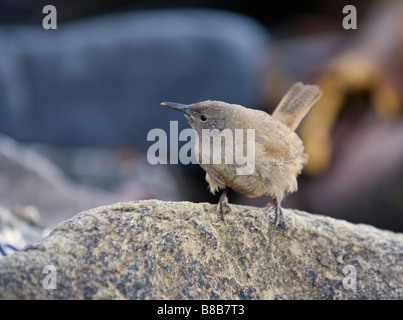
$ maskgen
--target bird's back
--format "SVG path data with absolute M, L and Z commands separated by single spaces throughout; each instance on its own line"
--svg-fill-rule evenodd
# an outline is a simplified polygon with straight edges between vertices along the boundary
M 243 156 L 250 155 L 251 145 L 247 143 L 251 135 L 248 129 L 253 131 L 253 155 L 254 169 L 252 173 L 244 175 L 239 173 L 239 169 L 245 167 L 245 163 L 237 164 L 237 160 L 234 156 L 233 163 L 236 165 L 227 165 L 226 163 L 201 165 L 209 175 L 209 179 L 215 182 L 219 185 L 227 186 L 238 192 L 250 197 L 255 197 L 267 194 L 275 196 L 281 200 L 284 195 L 284 191 L 291 192 L 296 190 L 296 177 L 306 160 L 306 156 L 303 153 L 303 144 L 299 137 L 287 126 L 263 111 L 245 108 L 237 105 L 232 105 L 234 110 L 231 119 L 231 129 L 234 133 L 235 138 L 235 129 L 242 129 L 243 135 L 243 141 L 235 141 L 233 154 L 235 155 L 235 148 L 242 148 Z M 281 176 L 290 176 L 294 176 L 290 179 L 278 178 Z

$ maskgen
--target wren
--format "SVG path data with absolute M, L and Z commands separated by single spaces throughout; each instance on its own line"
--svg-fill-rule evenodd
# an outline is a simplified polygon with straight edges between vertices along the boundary
M 304 153 L 303 142 L 294 131 L 321 95 L 323 93 L 317 85 L 307 85 L 297 82 L 287 92 L 271 115 L 263 111 L 247 108 L 240 105 L 208 100 L 188 105 L 169 102 L 160 103 L 164 106 L 183 112 L 189 123 L 197 134 L 196 144 L 198 163 L 206 172 L 206 179 L 213 194 L 221 189 L 223 190 L 217 208 L 223 220 L 226 210 L 234 212 L 228 202 L 227 193 L 228 187 L 251 198 L 266 195 L 272 196 L 272 204 L 275 209 L 275 227 L 277 227 L 283 215 L 281 204 L 286 195 L 298 190 L 297 179 L 309 157 Z M 247 129 L 254 129 L 254 171 L 249 174 L 239 174 L 240 164 L 236 161 L 222 161 L 218 163 L 211 161 L 201 161 L 201 153 L 203 140 L 201 138 L 206 129 L 218 133 L 226 129 L 233 131 L 240 129 L 244 131 L 242 145 L 233 144 L 233 148 L 246 147 Z M 225 146 L 221 150 L 224 160 Z

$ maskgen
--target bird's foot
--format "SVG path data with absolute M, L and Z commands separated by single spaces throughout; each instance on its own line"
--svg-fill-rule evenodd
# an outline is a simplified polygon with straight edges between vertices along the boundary
M 276 211 L 275 209 L 276 215 L 275 226 L 276 230 L 279 224 L 281 219 L 284 221 L 284 217 L 281 207 L 276 207 Z
M 275 216 L 276 214 L 275 221 L 275 228 L 276 230 L 279 224 L 281 219 L 284 221 L 285 221 L 281 206 L 281 202 L 276 199 L 273 199 L 273 202 L 269 205 L 269 204 L 265 207 L 273 207 L 275 208 Z
M 227 196 L 226 195 L 227 189 L 225 189 L 221 196 L 216 208 L 216 209 L 220 214 L 223 221 L 225 221 L 224 214 L 226 210 L 227 210 L 234 214 L 234 211 L 230 205 L 229 205 Z

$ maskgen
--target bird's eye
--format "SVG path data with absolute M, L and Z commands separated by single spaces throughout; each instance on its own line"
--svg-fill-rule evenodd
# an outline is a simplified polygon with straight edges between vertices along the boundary
M 207 120 L 207 116 L 203 114 L 203 115 L 200 116 L 200 120 L 203 122 L 206 122 Z

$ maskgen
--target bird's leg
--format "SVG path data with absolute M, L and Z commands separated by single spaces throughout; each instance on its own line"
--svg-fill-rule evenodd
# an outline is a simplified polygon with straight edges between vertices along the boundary
M 278 201 L 275 197 L 272 202 L 272 203 L 275 208 L 276 217 L 275 222 L 275 227 L 276 229 L 279 223 L 281 218 L 284 220 L 284 216 L 282 212 L 281 203 L 281 201 Z
M 231 206 L 229 205 L 227 195 L 228 188 L 226 187 L 223 191 L 218 203 L 217 206 L 216 210 L 220 212 L 222 220 L 224 221 L 224 207 L 233 213 L 235 213 L 234 212 Z

